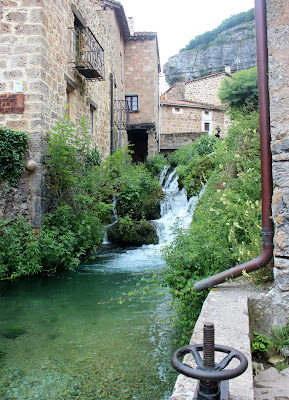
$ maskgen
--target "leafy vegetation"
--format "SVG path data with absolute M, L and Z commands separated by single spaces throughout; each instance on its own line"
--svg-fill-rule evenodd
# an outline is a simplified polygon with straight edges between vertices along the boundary
M 222 81 L 219 93 L 220 100 L 229 107 L 230 107 L 232 111 L 238 110 L 247 113 L 255 110 L 256 112 L 258 109 L 258 87 L 257 66 L 249 70 L 240 71 L 233 75 L 227 78 Z
M 0 182 L 6 180 L 13 186 L 17 186 L 19 178 L 23 170 L 23 159 L 24 155 L 27 150 L 28 146 L 28 136 L 26 133 L 18 131 L 14 131 L 4 127 L 0 127 Z
M 287 324 L 281 327 L 274 327 L 272 330 L 272 347 L 281 355 L 289 359 L 289 321 Z
M 215 151 L 209 157 L 215 168 L 207 182 L 206 189 L 196 208 L 190 228 L 186 231 L 176 231 L 176 237 L 172 244 L 166 248 L 164 255 L 168 265 L 164 271 L 163 284 L 169 286 L 174 300 L 178 316 L 177 323 L 182 332 L 182 341 L 186 341 L 191 333 L 207 292 L 196 293 L 193 287 L 195 282 L 250 259 L 258 255 L 261 249 L 261 196 L 258 122 L 258 112 L 246 115 L 235 113 L 235 120 L 230 128 L 228 136 L 221 141 L 217 140 L 214 146 Z M 175 157 L 179 161 L 189 157 L 184 154 L 190 152 L 189 147 L 182 153 L 176 153 Z M 195 151 L 192 146 L 191 152 Z
M 254 338 L 252 341 L 251 345 L 251 349 L 252 353 L 256 355 L 258 358 L 262 358 L 263 354 L 267 352 L 268 352 L 269 349 L 271 345 L 271 341 L 268 337 L 264 335 L 259 333 L 258 331 L 254 331 L 253 334 L 254 334 Z
M 178 180 L 180 188 L 184 187 L 187 191 L 188 197 L 198 194 L 202 186 L 206 183 L 212 172 L 215 165 L 214 158 L 210 156 L 213 153 L 218 140 L 215 136 L 204 135 L 196 140 L 192 145 L 186 145 L 170 155 L 168 159 L 169 163 L 174 167 L 176 167 L 176 171 L 179 178 Z
M 117 222 L 108 228 L 108 236 L 109 240 L 115 243 L 122 245 L 128 245 L 139 246 L 143 244 L 158 244 L 158 237 L 154 228 L 148 221 L 144 220 L 136 221 L 132 219 L 129 215 L 119 218 Z
M 158 182 L 144 165 L 133 165 L 130 151 L 126 148 L 116 150 L 114 154 L 101 163 L 97 149 L 91 147 L 91 139 L 88 126 L 83 119 L 77 124 L 72 123 L 66 115 L 62 121 L 58 121 L 48 136 L 47 166 L 48 170 L 48 184 L 50 191 L 50 204 L 43 224 L 40 229 L 34 229 L 26 219 L 20 216 L 14 219 L 6 220 L 0 219 L 0 279 L 21 277 L 39 273 L 54 272 L 58 269 L 68 269 L 73 268 L 84 258 L 90 257 L 97 249 L 103 240 L 103 225 L 111 222 L 113 206 L 112 202 L 114 197 L 118 199 L 118 210 L 122 223 L 122 229 L 126 228 L 130 235 L 134 232 L 133 239 L 135 244 L 142 244 L 141 241 L 146 242 L 145 234 L 154 235 L 149 230 L 145 219 L 152 219 L 158 216 L 158 203 L 163 194 Z
M 210 46 L 211 42 L 213 42 L 218 35 L 227 30 L 234 27 L 244 23 L 249 22 L 254 20 L 254 9 L 237 14 L 233 15 L 225 20 L 216 28 L 211 31 L 208 31 L 203 34 L 197 36 L 189 42 L 190 43 L 179 51 L 182 52 L 195 49 L 197 48 L 201 50 L 206 49 Z

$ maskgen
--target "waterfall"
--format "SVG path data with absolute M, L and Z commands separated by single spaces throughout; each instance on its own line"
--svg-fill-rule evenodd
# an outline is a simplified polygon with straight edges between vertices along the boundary
M 169 166 L 165 166 L 160 175 L 159 182 L 162 187 L 164 193 L 164 197 L 160 203 L 160 219 L 151 221 L 151 223 L 155 226 L 159 241 L 159 245 L 169 244 L 173 240 L 175 227 L 185 229 L 189 227 L 196 205 L 204 190 L 204 187 L 197 196 L 193 196 L 188 200 L 185 189 L 180 189 L 178 183 L 178 177 L 175 169 L 169 173 Z M 116 208 L 116 197 L 114 197 L 113 202 L 114 207 L 113 210 L 113 222 L 110 224 L 105 226 L 104 231 L 104 237 L 103 244 L 108 244 L 110 243 L 107 238 L 107 228 L 115 224 L 118 218 Z
M 117 210 L 117 206 L 116 208 L 117 202 L 116 196 L 113 196 L 113 213 L 112 218 L 113 222 L 109 224 L 104 226 L 103 229 L 104 235 L 102 244 L 110 244 L 109 239 L 108 241 L 108 236 L 107 232 L 108 228 L 116 223 L 118 219 Z
M 203 189 L 198 196 L 193 196 L 188 201 L 185 189 L 180 190 L 178 184 L 178 177 L 175 168 L 172 172 L 168 173 L 168 168 L 166 165 L 160 175 L 160 183 L 163 189 L 165 197 L 161 201 L 160 206 L 161 210 L 161 218 L 152 222 L 156 228 L 160 244 L 169 244 L 173 239 L 174 233 L 173 231 L 175 227 L 185 229 L 189 227 L 195 207 L 199 199 L 203 192 Z

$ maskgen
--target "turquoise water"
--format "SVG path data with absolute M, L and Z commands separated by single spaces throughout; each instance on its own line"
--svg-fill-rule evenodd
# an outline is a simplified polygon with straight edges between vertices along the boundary
M 164 264 L 160 257 L 158 246 L 146 246 L 136 249 L 125 250 L 107 245 L 92 263 L 80 266 L 74 272 L 11 282 L 0 282 L 0 398 L 4 400 L 57 400 L 62 399 L 103 400 L 127 399 L 146 400 L 164 400 L 169 398 L 176 375 L 170 365 L 170 357 L 174 349 L 173 341 L 174 333 L 169 321 L 172 313 L 169 294 L 152 294 L 142 300 L 139 296 L 121 304 L 110 299 L 122 298 L 123 294 L 135 289 L 143 274 L 150 270 L 161 268 Z

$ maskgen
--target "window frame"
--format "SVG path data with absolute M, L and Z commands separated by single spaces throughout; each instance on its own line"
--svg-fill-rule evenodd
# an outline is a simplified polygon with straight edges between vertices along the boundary
M 129 112 L 139 112 L 139 96 L 135 94 L 133 95 L 125 95 L 125 99 L 127 102 L 129 110 Z

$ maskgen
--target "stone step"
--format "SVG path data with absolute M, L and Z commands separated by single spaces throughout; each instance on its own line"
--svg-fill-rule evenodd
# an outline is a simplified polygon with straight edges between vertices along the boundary
M 229 381 L 230 400 L 254 400 L 254 394 L 252 364 L 249 331 L 248 297 L 252 294 L 253 289 L 245 282 L 241 281 L 232 281 L 234 282 L 220 285 L 215 289 L 211 290 L 204 304 L 200 315 L 198 319 L 191 339 L 190 344 L 203 344 L 203 326 L 205 322 L 210 322 L 214 323 L 215 329 L 215 344 L 228 346 L 242 352 L 248 358 L 248 368 L 242 375 Z M 197 381 L 179 374 L 170 400 L 193 400 Z M 194 365 L 191 357 L 187 355 L 183 361 L 190 365 Z M 230 363 L 230 368 L 233 368 L 239 364 L 236 360 Z M 220 361 L 216 355 L 216 362 Z M 222 360 L 224 355 L 219 354 Z

